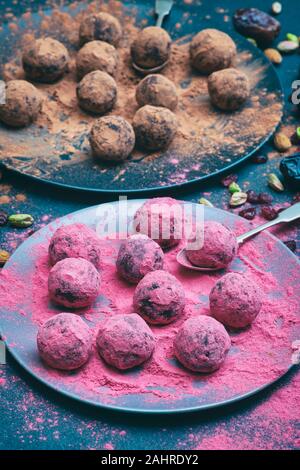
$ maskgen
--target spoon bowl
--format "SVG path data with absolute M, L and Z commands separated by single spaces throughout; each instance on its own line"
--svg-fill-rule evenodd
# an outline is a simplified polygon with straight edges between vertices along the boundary
M 215 271 L 220 269 L 218 268 L 200 267 L 192 264 L 188 259 L 186 255 L 186 250 L 187 249 L 183 248 L 178 253 L 176 257 L 177 262 L 182 266 L 185 268 L 192 270 L 206 272 L 210 272 Z
M 133 62 L 132 61 L 132 66 L 136 71 L 145 76 L 150 74 L 157 73 L 160 71 L 168 64 L 169 60 L 167 60 L 167 61 L 160 65 L 156 67 L 150 68 L 146 68 L 146 69 L 139 66 Z

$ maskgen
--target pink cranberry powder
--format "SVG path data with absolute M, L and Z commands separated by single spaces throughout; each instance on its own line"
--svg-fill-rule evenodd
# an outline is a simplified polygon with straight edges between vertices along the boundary
M 57 229 L 53 235 L 49 245 L 49 253 L 50 261 L 52 265 L 65 258 L 83 258 L 94 264 L 97 269 L 100 265 L 100 256 L 101 256 L 99 239 L 96 233 L 86 225 L 79 223 L 74 223 L 76 224 L 65 225 Z

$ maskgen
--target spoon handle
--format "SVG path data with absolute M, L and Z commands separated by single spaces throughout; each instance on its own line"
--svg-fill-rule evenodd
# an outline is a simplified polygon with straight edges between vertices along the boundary
M 299 218 L 300 218 L 300 203 L 296 203 L 283 211 L 279 213 L 277 218 L 266 223 L 256 227 L 250 231 L 237 237 L 238 243 L 242 243 L 247 239 L 260 232 L 270 227 L 280 223 L 286 222 L 290 222 Z
M 157 15 L 157 17 L 156 26 L 161 27 L 164 19 L 170 12 L 171 9 L 173 5 L 173 0 L 156 0 L 155 5 L 155 11 Z

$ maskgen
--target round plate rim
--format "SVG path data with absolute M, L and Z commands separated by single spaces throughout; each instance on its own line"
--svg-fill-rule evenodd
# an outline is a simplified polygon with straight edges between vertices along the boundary
M 55 385 L 41 377 L 31 369 L 27 365 L 19 356 L 14 347 L 10 347 L 4 339 L 7 348 L 14 359 L 29 374 L 36 380 L 55 391 L 55 392 L 89 406 L 107 410 L 125 413 L 144 414 L 150 415 L 153 414 L 177 414 L 196 412 L 200 412 L 233 404 L 250 397 L 270 387 L 284 377 L 290 370 L 296 367 L 292 364 L 288 367 L 285 372 L 271 381 L 255 389 L 238 396 L 216 403 L 166 410 L 164 409 L 142 409 L 131 407 L 124 408 L 120 406 L 94 402 L 84 398 L 65 390 L 58 389 Z M 300 260 L 280 239 L 268 231 L 263 231 L 262 235 L 270 238 L 280 244 L 280 248 L 285 250 L 296 262 L 300 266 Z M 114 201 L 91 206 L 78 210 L 59 218 L 61 220 L 72 215 L 77 215 L 88 210 L 96 209 L 99 205 L 103 206 L 107 204 L 118 203 Z M 228 215 L 228 212 L 218 208 L 210 208 L 204 207 L 205 211 L 210 212 L 221 212 Z M 13 262 L 14 255 L 24 243 L 32 237 L 28 238 L 17 248 L 7 264 L 8 265 Z M 43 230 L 50 225 L 55 223 L 56 218 L 46 226 L 39 229 L 34 235 Z M 136 203 L 143 203 L 145 199 L 133 199 L 129 202 Z M 239 216 L 231 213 L 232 216 L 247 222 Z M 1 309 L 0 311 L 0 337 L 1 335 Z M 183 200 L 182 203 L 190 203 L 192 202 Z M 250 221 L 247 225 L 251 226 Z M 193 202 L 191 204 L 197 204 Z
M 117 195 L 124 194 L 145 194 L 157 191 L 161 192 L 184 188 L 190 185 L 191 186 L 196 183 L 204 182 L 211 178 L 224 174 L 247 160 L 267 142 L 279 126 L 282 120 L 284 104 L 284 93 L 281 81 L 275 68 L 269 59 L 265 56 L 261 50 L 235 31 L 233 31 L 233 36 L 238 35 L 239 41 L 243 42 L 251 50 L 259 53 L 261 58 L 265 60 L 269 64 L 269 68 L 272 72 L 273 78 L 277 81 L 280 103 L 282 106 L 278 122 L 273 128 L 261 141 L 257 146 L 237 161 L 232 163 L 220 170 L 217 170 L 212 173 L 180 183 L 170 184 L 163 186 L 155 186 L 147 188 L 123 189 L 106 189 L 91 187 L 82 187 L 50 180 L 45 178 L 32 175 L 13 168 L 9 165 L 1 161 L 0 165 L 7 170 L 39 183 L 48 185 L 63 189 L 79 191 L 85 192 L 89 194 L 113 194 Z

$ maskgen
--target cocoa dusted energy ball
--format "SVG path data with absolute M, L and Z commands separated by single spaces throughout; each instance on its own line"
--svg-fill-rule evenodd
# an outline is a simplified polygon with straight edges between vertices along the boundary
M 162 269 L 164 261 L 164 254 L 160 246 L 154 241 L 145 235 L 141 234 L 136 234 L 131 236 L 126 240 L 121 243 L 116 264 L 117 271 L 121 277 L 131 283 L 137 284 L 148 272 Z
M 77 87 L 77 96 L 80 107 L 84 110 L 96 114 L 104 114 L 112 109 L 117 99 L 117 86 L 115 80 L 107 73 L 98 70 L 89 73 L 81 80 Z
M 257 316 L 262 306 L 262 293 L 255 283 L 245 275 L 238 273 L 228 273 L 217 281 L 211 292 L 209 297 L 210 303 L 210 308 L 212 316 L 225 325 L 234 328 L 243 328 L 251 324 Z
M 177 130 L 177 123 L 176 116 L 167 108 L 151 106 L 152 105 L 146 105 L 139 109 L 136 113 L 133 120 L 133 125 L 138 145 L 146 150 L 154 151 L 167 147 L 173 139 Z
M 183 235 L 184 218 L 182 204 L 173 198 L 167 197 L 156 198 L 148 199 L 136 212 L 134 216 L 134 225 L 137 232 L 147 235 L 158 243 L 163 249 L 172 247 L 178 244 Z
M 0 104 L 0 121 L 12 127 L 24 127 L 29 125 L 34 121 L 35 121 L 41 108 L 42 101 L 42 97 L 39 91 L 30 83 L 24 80 L 10 80 L 5 87 L 5 104 Z
M 141 364 L 150 358 L 153 352 L 155 345 L 155 339 L 149 327 L 143 319 L 135 313 L 125 314 L 116 315 L 106 321 L 100 326 L 97 338 L 97 346 L 100 356 L 110 365 L 122 370 L 133 368 Z
M 176 277 L 165 271 L 161 270 L 157 270 L 147 274 L 139 283 L 136 288 L 134 293 L 133 302 L 134 310 L 138 313 L 150 324 L 169 324 L 178 318 L 183 312 L 185 305 L 185 295 L 183 287 Z
M 48 289 L 50 298 L 57 304 L 70 308 L 79 308 L 86 307 L 92 304 L 98 294 L 100 286 L 100 274 L 92 263 L 82 258 L 65 258 L 54 265 L 50 271 L 48 281 Z
M 138 85 L 136 91 L 136 99 L 139 105 L 142 106 L 149 104 L 149 105 L 165 107 L 173 111 L 176 107 L 178 102 L 178 97 L 176 89 L 174 83 L 164 76 L 157 74 L 151 74 L 144 78 Z
M 174 342 L 174 351 L 177 358 L 186 368 L 195 372 L 209 373 L 218 369 L 224 361 L 231 344 L 230 338 L 223 325 L 213 318 L 205 315 L 200 316 L 187 319 L 176 335 Z
M 228 68 L 212 73 L 208 78 L 208 89 L 211 101 L 218 108 L 225 111 L 233 111 L 239 109 L 247 100 L 250 94 L 250 85 L 247 76 L 241 71 L 232 68 Z
M 117 50 L 113 46 L 106 42 L 102 41 L 92 41 L 85 44 L 79 51 L 76 58 L 76 63 L 77 73 L 80 78 L 92 71 L 99 70 L 107 73 L 113 76 L 116 74 L 118 63 L 118 54 Z
M 96 120 L 91 130 L 89 140 L 94 156 L 102 160 L 117 162 L 123 161 L 129 156 L 133 149 L 135 144 L 135 136 L 134 131 L 130 123 L 120 116 L 112 116 L 106 116 Z
M 53 265 L 65 258 L 82 258 L 89 261 L 98 269 L 100 269 L 100 263 L 101 247 L 100 240 L 95 231 L 83 224 L 79 223 L 73 223 L 75 224 L 65 225 L 57 229 L 51 238 L 48 251 L 50 262 Z
M 43 325 L 39 327 L 37 338 L 37 345 L 39 353 L 43 360 L 51 367 L 62 370 L 73 370 L 79 368 L 88 361 L 92 348 L 92 333 L 88 326 L 80 316 L 69 313 L 60 313 L 47 320 Z
M 92 14 L 83 19 L 80 25 L 79 32 L 79 39 L 81 45 L 94 40 L 99 40 L 104 41 L 113 45 L 117 46 L 121 38 L 122 34 L 122 29 L 120 23 L 117 18 L 109 14 L 104 12 Z
M 232 39 L 225 33 L 215 29 L 204 29 L 193 38 L 190 45 L 190 56 L 193 67 L 203 74 L 209 74 L 218 70 L 230 67 L 236 55 L 236 46 Z
M 150 26 L 140 31 L 131 46 L 131 53 L 132 61 L 138 66 L 143 69 L 149 69 L 161 66 L 167 62 L 169 58 L 171 50 L 171 39 L 168 33 L 162 28 L 154 26 Z
M 69 55 L 65 46 L 60 42 L 52 38 L 42 38 L 36 40 L 29 46 L 25 50 L 22 57 L 23 67 L 27 77 L 31 80 L 39 82 L 51 83 L 59 79 L 68 70 Z

